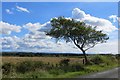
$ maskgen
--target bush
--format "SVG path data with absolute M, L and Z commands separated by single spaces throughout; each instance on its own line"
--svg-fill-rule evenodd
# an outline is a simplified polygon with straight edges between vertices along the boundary
M 16 68 L 16 71 L 22 73 L 28 72 L 29 71 L 33 71 L 34 70 L 33 65 L 34 64 L 30 61 L 26 61 L 19 63 Z
M 54 68 L 56 67 L 52 64 L 45 64 L 44 67 L 45 70 L 49 70 Z
M 113 56 L 107 55 L 109 56 L 104 56 L 103 58 L 104 62 L 108 65 L 112 65 L 116 63 L 117 63 L 117 59 Z
M 70 59 L 65 59 L 61 60 L 59 64 L 61 65 L 59 66 L 68 66 L 70 61 Z
M 34 60 L 33 65 L 35 69 L 38 68 L 42 69 L 44 65 L 45 64 L 41 61 L 35 61 Z
M 7 75 L 8 74 L 12 72 L 14 68 L 14 65 L 10 63 L 5 63 L 4 65 L 3 63 L 2 70 L 3 74 Z
M 79 63 L 74 63 L 76 64 L 72 64 L 72 69 L 70 70 L 74 71 L 77 71 L 84 70 L 84 66 L 83 65 Z
M 95 64 L 100 65 L 98 64 L 104 63 L 102 56 L 98 55 L 96 55 L 92 57 L 90 61 Z
M 71 66 L 70 65 L 68 66 L 59 66 L 59 69 L 63 70 L 65 72 L 71 71 Z
M 64 71 L 65 72 L 73 72 L 77 71 L 84 70 L 84 66 L 82 64 L 78 63 L 76 63 L 66 66 L 59 66 L 58 69 L 60 69 Z
M 92 57 L 90 61 L 95 64 L 99 65 L 104 63 L 104 65 L 111 65 L 117 62 L 116 58 L 114 56 L 110 55 L 103 55 L 105 56 L 100 55 L 96 55 Z

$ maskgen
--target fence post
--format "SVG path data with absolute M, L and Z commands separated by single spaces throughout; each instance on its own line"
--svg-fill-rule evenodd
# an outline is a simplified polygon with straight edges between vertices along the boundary
M 85 64 L 85 60 L 83 58 L 83 64 Z

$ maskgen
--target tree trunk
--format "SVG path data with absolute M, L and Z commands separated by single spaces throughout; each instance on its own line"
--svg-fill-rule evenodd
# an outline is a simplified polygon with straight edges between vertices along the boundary
M 85 64 L 89 63 L 88 62 L 87 55 L 86 57 L 86 52 L 83 50 L 81 50 L 83 53 L 85 60 Z
M 76 40 L 73 40 L 74 44 L 82 51 L 85 59 L 85 64 L 89 63 L 88 62 L 85 50 L 83 50 L 83 48 L 78 45 L 75 41 Z

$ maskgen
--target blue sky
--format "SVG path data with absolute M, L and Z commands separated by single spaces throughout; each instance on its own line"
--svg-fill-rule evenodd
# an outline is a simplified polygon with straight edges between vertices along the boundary
M 27 29 L 23 27 L 29 23 L 32 25 L 36 23 L 40 23 L 36 25 L 38 25 L 41 24 L 45 24 L 45 23 L 50 21 L 50 19 L 56 17 L 60 16 L 64 16 L 68 18 L 72 18 L 74 14 L 72 13 L 75 8 L 77 8 L 76 10 L 80 11 L 78 12 L 84 11 L 86 16 L 88 13 L 91 16 L 88 18 L 94 19 L 94 17 L 97 18 L 98 21 L 107 20 L 110 22 L 110 26 L 113 27 L 114 25 L 117 29 L 118 28 L 118 24 L 117 21 L 113 22 L 113 19 L 116 19 L 116 17 L 109 18 L 111 17 L 109 16 L 116 15 L 117 17 L 118 13 L 118 3 L 116 2 L 3 2 L 2 5 L 2 22 L 7 23 L 11 25 L 21 26 L 21 30 L 17 32 L 15 31 L 11 31 L 11 33 L 9 35 L 3 34 L 3 38 L 6 37 L 11 37 L 15 36 L 19 38 L 23 38 L 24 36 L 30 32 L 30 29 L 27 28 Z M 117 38 L 117 32 L 116 30 L 109 33 L 108 32 L 109 36 L 110 34 L 111 40 L 116 40 Z M 8 48 L 11 50 L 12 52 L 12 48 Z M 108 25 L 107 23 L 104 25 Z M 85 18 L 86 19 L 88 17 L 85 17 Z M 36 32 L 35 34 L 37 34 Z M 88 19 L 87 20 L 88 22 Z M 101 20 L 98 20 L 99 19 Z
M 18 2 L 20 3 L 13 2 L 10 3 L 6 2 L 8 3 L 3 3 L 2 6 L 3 11 L 2 9 L 2 11 L 4 15 L 2 17 L 4 22 L 5 21 L 6 21 L 10 23 L 20 25 L 30 22 L 37 22 L 44 23 L 50 20 L 51 18 L 61 16 L 71 17 L 71 13 L 74 8 L 76 8 L 76 7 L 81 9 L 85 11 L 85 12 L 98 17 L 109 19 L 108 16 L 111 16 L 109 15 L 113 14 L 117 15 L 118 9 L 117 2 L 113 2 L 107 3 L 103 2 L 99 3 L 101 2 L 88 2 L 90 3 L 84 2 L 79 3 L 77 2 L 72 3 L 68 2 L 64 3 L 57 2 L 59 3 L 55 2 L 51 3 L 43 2 L 39 3 L 41 2 L 28 2 L 30 3 L 24 2 Z M 6 13 L 5 9 L 15 8 L 16 5 L 24 7 L 28 9 L 29 9 L 30 13 L 31 14 L 24 13 L 20 13 L 14 10 L 12 11 L 14 11 L 14 15 L 10 15 Z

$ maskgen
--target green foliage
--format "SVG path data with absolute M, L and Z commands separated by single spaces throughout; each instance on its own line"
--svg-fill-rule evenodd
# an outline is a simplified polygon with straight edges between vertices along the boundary
M 56 67 L 52 64 L 45 64 L 43 67 L 43 69 L 47 71 L 54 68 Z
M 93 63 L 98 65 L 104 62 L 102 57 L 98 55 L 94 56 L 91 58 L 91 60 Z
M 102 56 L 102 57 L 104 61 L 107 65 L 112 65 L 116 63 L 118 63 L 116 58 L 114 56 L 110 55 L 106 56 Z
M 28 71 L 33 71 L 34 67 L 33 69 L 33 63 L 29 61 L 26 61 L 19 63 L 16 68 L 16 71 L 21 73 L 30 72 Z
M 60 69 L 64 71 L 65 72 L 73 72 L 77 71 L 84 70 L 84 66 L 82 64 L 78 63 L 70 64 L 69 62 L 71 61 L 68 59 L 64 59 L 60 61 L 58 69 Z
M 76 21 L 73 19 L 67 19 L 63 17 L 59 17 L 57 18 L 53 18 L 51 21 L 51 25 L 53 26 L 51 30 L 46 33 L 46 35 L 52 36 L 52 37 L 56 38 L 57 41 L 61 39 L 63 39 L 67 42 L 73 41 L 76 46 L 83 52 L 85 59 L 85 64 L 89 63 L 88 62 L 87 57 L 85 51 L 86 51 L 91 48 L 93 48 L 96 44 L 101 43 L 107 42 L 106 41 L 110 38 L 106 35 L 108 34 L 105 34 L 101 31 L 96 30 L 96 27 L 90 26 L 91 25 L 86 25 L 84 22 Z
M 72 68 L 70 68 L 74 71 L 72 72 L 78 71 L 80 71 L 84 70 L 84 65 L 83 65 L 79 63 L 74 63 L 76 64 L 72 64 Z
M 55 64 L 50 63 L 46 63 L 39 61 L 28 61 L 20 62 L 17 64 L 6 63 L 2 65 L 3 75 L 4 78 L 43 78 L 43 77 L 45 78 L 50 77 L 48 78 L 53 77 L 67 77 L 67 76 L 71 77 L 71 75 L 74 76 L 78 75 L 85 74 L 92 72 L 102 71 L 103 70 L 112 68 L 116 66 L 117 62 L 115 56 L 109 55 L 93 55 L 95 56 L 90 56 L 90 61 L 91 65 L 85 65 L 78 62 L 72 62 L 68 60 L 70 59 L 62 59 L 59 63 Z
M 117 63 L 117 61 L 115 57 L 111 55 L 105 56 L 100 55 L 96 55 L 92 57 L 90 61 L 95 64 L 100 65 L 100 63 L 103 67 L 104 63 L 106 65 L 113 65 L 111 64 Z M 113 61 L 114 63 L 112 63 Z
M 52 69 L 48 72 L 51 74 L 56 75 L 64 74 L 65 72 L 63 70 L 59 69 Z
M 45 64 L 41 61 L 31 61 L 33 62 L 33 66 L 36 70 L 36 68 L 42 69 L 44 65 Z
M 11 73 L 13 71 L 14 67 L 15 66 L 11 63 L 5 63 L 4 65 L 3 63 L 2 70 L 3 74 L 7 75 Z
M 45 78 L 49 77 L 50 79 L 51 76 L 48 72 L 40 70 L 41 71 L 34 71 L 27 73 L 23 74 L 26 75 L 23 77 L 28 78 Z
M 72 19 L 72 20 L 64 18 L 65 17 L 59 17 L 57 18 L 53 18 L 51 21 L 51 25 L 53 26 L 51 30 L 48 32 L 47 31 L 47 35 L 51 36 L 57 39 L 57 40 L 61 39 L 65 39 L 67 41 L 65 42 L 70 42 L 71 40 L 74 41 L 74 42 L 78 48 L 79 45 L 79 48 L 83 48 L 90 47 L 86 49 L 86 50 L 95 45 L 98 43 L 102 43 L 107 41 L 109 39 L 108 36 L 101 31 L 97 31 L 95 26 L 94 28 L 91 26 L 86 25 L 84 22 L 82 22 L 76 21 Z

